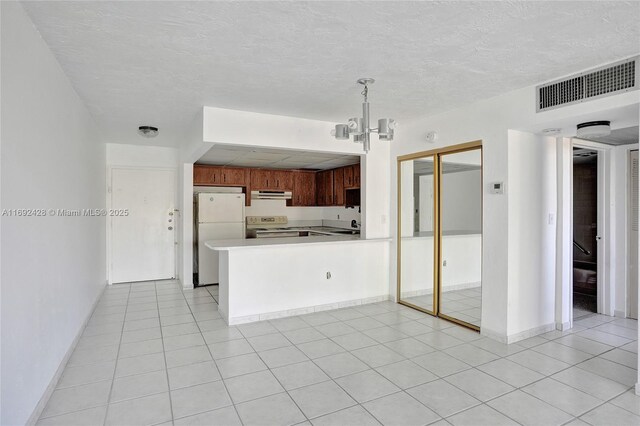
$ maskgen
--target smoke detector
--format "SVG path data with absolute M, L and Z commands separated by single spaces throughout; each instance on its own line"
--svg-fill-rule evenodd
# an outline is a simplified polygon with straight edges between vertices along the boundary
M 577 125 L 577 137 L 582 138 L 589 138 L 606 136 L 610 135 L 611 131 L 610 125 L 610 121 L 592 121 L 590 122 L 581 123 Z
M 158 132 L 158 128 L 157 127 L 149 126 L 139 126 L 138 131 L 138 133 L 142 136 L 147 138 L 151 138 L 157 136 Z

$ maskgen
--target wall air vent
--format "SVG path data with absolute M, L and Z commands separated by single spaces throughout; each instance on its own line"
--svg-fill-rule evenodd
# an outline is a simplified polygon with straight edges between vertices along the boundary
M 639 88 L 638 82 L 640 73 L 639 61 L 640 57 L 636 57 L 594 69 L 572 76 L 541 85 L 536 87 L 537 99 L 537 112 L 545 111 L 568 105 L 587 101 L 598 98 L 609 96 L 626 91 L 635 90 Z

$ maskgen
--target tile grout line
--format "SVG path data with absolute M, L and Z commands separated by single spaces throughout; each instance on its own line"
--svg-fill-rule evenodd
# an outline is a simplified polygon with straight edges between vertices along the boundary
M 218 366 L 208 345 L 205 340 L 201 330 L 200 325 L 193 315 L 193 311 L 188 301 L 184 295 L 184 290 L 183 293 L 183 297 L 193 317 L 201 336 L 205 342 L 205 345 L 218 374 L 228 396 L 235 413 L 242 425 L 245 425 L 237 410 L 236 405 L 233 400 Z M 207 288 L 207 292 L 213 300 L 213 297 Z M 207 411 L 197 414 L 202 414 L 210 411 L 214 411 L 216 409 Z M 216 302 L 216 310 L 218 305 Z M 175 417 L 172 421 L 176 420 Z M 224 407 L 218 407 L 221 408 L 226 408 Z
M 257 351 L 255 353 L 267 368 L 267 370 L 275 379 L 284 391 L 284 392 L 297 408 L 302 415 L 306 420 L 306 421 L 310 422 L 310 419 L 291 395 L 289 391 L 272 371 L 272 370 L 269 366 L 260 355 Z M 278 333 L 282 335 L 292 346 L 299 350 L 289 339 L 283 333 L 278 330 Z M 238 330 L 248 343 L 255 351 L 255 347 L 250 343 L 240 328 Z M 267 320 L 267 324 L 268 323 L 277 330 L 277 327 L 270 323 L 272 321 Z M 302 361 L 299 363 L 306 362 L 307 361 Z M 305 422 L 298 422 L 297 424 Z M 253 400 L 261 399 L 257 398 Z M 243 402 L 249 402 L 248 400 Z M 306 354 L 302 353 L 306 356 Z
M 113 391 L 114 383 L 116 379 L 116 372 L 118 367 L 120 350 L 122 345 L 122 340 L 124 333 L 124 329 L 126 322 L 126 317 L 128 309 L 129 304 L 129 300 L 131 293 L 131 284 L 129 284 L 129 290 L 127 294 L 127 303 L 125 309 L 123 320 L 122 328 L 120 338 L 118 345 L 118 349 L 116 355 L 116 361 L 114 367 L 113 378 L 112 376 L 111 384 L 106 402 L 106 408 L 103 423 L 106 426 L 106 424 L 109 412 L 111 395 Z
M 394 352 L 397 353 L 405 359 L 403 360 L 408 360 L 412 362 L 416 357 L 411 358 L 407 357 L 402 354 L 397 352 L 391 348 L 388 348 L 386 345 L 389 343 L 399 340 L 406 339 L 410 338 L 418 341 L 424 344 L 430 348 L 435 351 L 429 353 L 440 352 L 447 356 L 451 357 L 465 364 L 467 364 L 465 361 L 457 359 L 456 357 L 453 357 L 444 351 L 464 344 L 470 344 L 476 347 L 481 348 L 479 345 L 473 344 L 482 339 L 475 339 L 472 341 L 461 341 L 461 343 L 445 348 L 441 349 L 435 348 L 419 340 L 415 339 L 415 337 L 431 333 L 438 331 L 442 332 L 442 330 L 433 328 L 431 332 L 420 334 L 415 336 L 413 335 L 409 335 L 393 340 L 386 342 L 382 342 L 376 341 L 376 343 L 370 346 L 382 345 Z M 512 391 L 506 393 L 495 397 L 486 401 L 480 401 L 480 403 L 473 406 L 460 411 L 461 412 L 471 409 L 480 405 L 486 405 L 489 407 L 486 403 L 500 397 L 516 391 L 517 390 L 521 390 L 526 387 L 545 379 L 550 378 L 555 381 L 551 376 L 557 374 L 570 368 L 586 362 L 595 358 L 601 357 L 602 354 L 608 353 L 616 349 L 620 349 L 620 346 L 607 345 L 612 347 L 611 348 L 597 355 L 591 354 L 587 354 L 591 356 L 584 360 L 574 364 L 570 364 L 567 368 L 559 370 L 549 375 L 543 374 L 543 378 L 536 380 L 523 386 L 517 387 Z M 523 352 L 527 350 L 532 350 L 537 353 L 541 356 L 547 357 L 554 360 L 561 361 L 561 360 L 550 356 L 544 353 L 539 352 L 535 351 L 535 347 L 551 342 L 565 336 L 561 336 L 554 339 L 550 339 L 543 336 L 544 341 L 528 347 L 524 347 L 521 351 L 515 353 Z M 336 336 L 330 337 L 316 329 L 324 324 L 312 325 L 305 321 L 308 326 L 303 328 L 309 328 L 313 329 L 317 331 L 321 334 L 325 336 L 326 339 L 343 348 L 346 351 L 340 353 L 345 353 L 352 354 L 353 351 L 345 348 L 338 343 L 333 340 L 333 337 L 340 337 Z M 399 323 L 391 324 L 383 323 L 383 326 L 372 328 L 375 329 L 385 327 L 390 327 L 401 333 L 403 332 L 394 328 L 402 323 L 416 322 L 429 327 L 429 325 L 418 322 L 424 318 L 415 318 L 407 318 L 411 321 L 403 321 Z M 486 363 L 479 364 L 476 366 L 469 365 L 470 368 L 463 371 L 467 371 L 473 369 L 481 372 L 483 371 L 476 368 L 478 367 L 491 362 L 496 361 L 499 359 L 504 359 L 515 354 L 500 355 L 490 351 L 488 351 L 499 358 L 495 360 L 489 361 Z M 619 394 L 615 395 L 608 399 L 603 401 L 602 403 L 594 407 L 590 410 L 582 414 L 579 416 L 583 416 L 588 413 L 600 407 L 605 404 L 609 403 L 613 400 L 617 398 L 621 395 L 628 391 L 631 388 L 627 388 L 627 389 Z M 375 313 L 371 313 L 365 314 L 365 318 L 375 319 L 374 316 L 383 315 L 394 312 L 397 312 L 397 310 L 391 310 L 393 311 L 386 310 L 386 312 L 380 313 L 381 312 Z M 288 337 L 284 335 L 284 331 L 282 331 L 276 327 L 276 331 L 272 334 L 279 334 L 283 336 L 288 342 L 292 344 L 292 346 L 289 346 L 299 350 L 297 344 L 293 344 Z M 187 306 L 197 326 L 200 331 L 200 335 L 204 338 L 203 332 L 200 327 L 199 321 L 195 319 L 191 305 L 187 301 Z M 119 360 L 119 355 L 122 343 L 123 333 L 120 337 L 120 342 L 118 345 L 118 353 L 116 357 L 116 366 Z M 165 354 L 165 369 L 168 375 L 168 369 L 166 363 L 166 357 L 164 345 L 164 336 L 161 331 L 161 335 L 163 339 L 163 354 Z M 598 327 L 612 321 L 602 322 L 598 324 L 592 325 L 584 330 Z M 205 339 L 205 344 L 217 368 L 217 364 L 211 353 L 211 349 Z M 331 354 L 322 357 L 318 357 L 310 360 L 313 364 L 319 367 L 315 362 L 315 360 L 324 358 L 333 355 Z M 436 374 L 437 380 L 446 380 L 446 378 L 454 374 L 457 374 L 458 372 L 445 376 L 441 377 Z M 369 329 L 365 330 L 355 330 L 354 333 L 366 334 L 365 332 L 373 329 Z M 261 357 L 259 352 L 255 351 L 255 347 L 249 343 L 254 350 L 256 355 L 264 362 L 263 358 Z M 326 381 L 333 381 L 338 386 L 342 389 L 342 387 L 336 382 L 334 378 L 329 377 Z M 127 315 L 130 300 L 127 300 L 127 305 L 125 309 L 125 319 L 126 321 L 126 313 Z M 575 350 L 582 352 L 582 351 L 567 345 L 565 345 L 559 342 L 555 342 L 557 343 L 570 348 L 570 349 Z M 625 367 L 629 368 L 623 364 L 617 363 L 616 361 L 608 360 L 605 358 L 600 358 L 612 362 L 616 364 Z M 400 390 L 392 393 L 387 396 L 397 393 L 403 392 L 407 393 L 405 389 L 400 388 Z M 523 365 L 517 362 L 509 360 L 509 361 L 514 362 L 521 367 L 529 369 L 526 365 Z M 583 393 L 585 392 L 570 385 L 566 385 L 579 392 Z M 242 335 L 244 340 L 248 342 L 248 338 L 239 330 L 241 335 Z M 491 375 L 491 374 L 483 372 L 483 373 L 487 374 L 492 377 L 501 382 L 502 380 Z M 611 380 L 613 379 L 595 374 L 599 377 L 603 378 L 607 380 Z M 624 408 L 616 406 L 621 409 L 632 414 L 635 414 Z M 264 334 L 256 336 L 250 336 L 253 337 L 266 336 L 273 333 Z M 109 400 L 110 398 L 113 386 L 113 380 L 112 383 L 109 395 Z M 338 323 L 344 323 L 345 320 L 336 319 Z M 274 370 L 267 365 L 267 370 L 273 374 L 271 370 Z M 466 394 L 464 390 L 458 387 L 451 383 L 455 387 Z M 366 410 L 362 405 L 356 401 L 356 404 L 351 406 L 352 408 L 356 405 L 360 405 Z M 526 394 L 535 398 L 540 399 L 535 396 L 523 391 Z M 602 344 L 602 342 L 595 341 L 591 339 L 584 337 L 586 339 L 594 341 L 594 342 Z M 303 362 L 308 362 L 306 361 L 301 361 L 296 363 L 286 364 L 287 365 L 291 365 Z M 374 367 L 368 366 L 370 370 L 377 371 Z M 301 389 L 308 386 L 313 386 L 311 385 L 306 385 L 295 389 Z M 255 400 L 261 398 L 256 398 L 252 400 L 243 401 L 243 403 Z M 565 412 L 552 404 L 550 405 L 561 411 Z M 129 288 L 128 298 L 131 293 L 131 285 Z M 602 333 L 615 335 L 612 333 L 602 331 Z M 571 413 L 566 413 L 576 419 Z M 574 333 L 566 333 L 565 335 L 576 334 Z M 224 380 L 220 374 L 221 379 L 224 385 Z M 289 391 L 285 389 L 284 392 L 289 394 Z M 235 403 L 231 402 L 235 410 Z M 447 417 L 450 417 L 458 413 L 454 413 Z M 550 404 L 545 401 L 540 400 L 544 403 L 547 404 Z M 276 376 L 276 380 L 281 384 L 281 383 Z M 157 297 L 157 285 L 155 289 Z M 156 304 L 159 305 L 157 298 L 156 299 Z M 268 349 L 271 350 L 280 349 L 278 348 Z M 531 370 L 537 373 L 540 373 L 536 370 Z M 186 300 L 186 297 L 184 297 L 184 293 L 182 293 L 184 299 Z M 350 394 L 346 390 L 345 391 L 349 396 Z M 333 322 L 325 324 L 335 324 Z M 634 341 L 632 340 L 631 342 L 625 343 L 625 345 Z M 421 386 L 422 385 L 417 385 L 412 387 L 413 388 L 417 386 Z M 273 326 L 270 321 L 267 322 Z M 620 383 L 614 380 L 613 380 L 615 383 Z M 345 408 L 336 411 L 340 411 L 347 408 Z M 115 367 L 114 368 L 114 377 L 115 375 Z M 331 414 L 332 413 L 327 413 L 323 415 Z M 241 375 L 233 377 L 239 377 L 243 375 Z M 384 398 L 386 396 L 383 396 L 379 398 Z M 123 329 L 124 327 L 124 321 L 123 322 Z M 350 309 L 349 307 L 344 309 Z M 623 336 L 617 336 L 623 338 Z M 369 345 L 364 347 L 370 347 Z M 625 351 L 631 353 L 633 352 L 627 351 Z M 245 374 L 251 374 L 250 372 Z M 357 374 L 356 372 L 351 374 Z M 345 375 L 344 378 L 349 375 Z M 500 412 L 502 414 L 506 416 L 505 414 Z M 309 418 L 306 416 L 305 414 L 305 418 Z M 406 390 L 411 389 L 410 387 Z M 420 403 L 424 406 L 425 404 Z M 81 410 L 75 410 L 78 411 L 83 411 Z M 237 411 L 236 409 L 236 414 L 238 414 Z M 158 314 L 159 321 L 160 318 Z M 106 412 L 105 416 L 108 414 Z M 213 298 L 213 295 L 210 296 Z M 162 329 L 162 326 L 159 327 Z M 191 387 L 189 386 L 184 388 Z M 109 404 L 109 401 L 106 403 Z M 225 387 L 226 390 L 226 384 Z
M 174 419 L 173 403 L 172 399 L 171 388 L 168 371 L 169 367 L 166 358 L 166 350 L 164 340 L 164 336 L 163 332 L 162 321 L 160 315 L 160 309 L 159 302 L 157 298 L 157 282 L 154 282 L 154 288 L 156 296 L 156 304 L 158 311 L 158 320 L 160 331 L 160 337 L 163 350 L 164 369 L 165 375 L 167 382 L 167 389 L 171 419 L 172 424 Z

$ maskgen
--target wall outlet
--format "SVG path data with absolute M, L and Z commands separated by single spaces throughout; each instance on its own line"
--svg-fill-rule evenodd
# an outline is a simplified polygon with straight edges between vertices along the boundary
M 444 260 L 443 263 L 443 267 L 446 267 L 447 265 L 447 260 Z
M 555 215 L 553 213 L 549 213 L 548 218 L 548 224 L 550 225 L 554 225 L 555 223 Z
M 331 274 L 330 272 L 326 272 L 326 279 L 331 279 Z
M 338 221 L 340 219 L 340 215 L 338 213 L 337 217 Z

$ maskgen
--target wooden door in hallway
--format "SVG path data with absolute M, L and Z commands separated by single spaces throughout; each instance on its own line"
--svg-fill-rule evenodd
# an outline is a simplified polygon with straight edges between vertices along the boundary
M 167 279 L 175 278 L 175 236 L 176 216 L 174 212 L 176 180 L 175 169 L 149 169 L 115 168 L 111 172 L 111 181 L 110 192 L 113 215 L 109 216 L 110 221 L 109 234 L 110 248 L 109 281 L 113 283 Z

